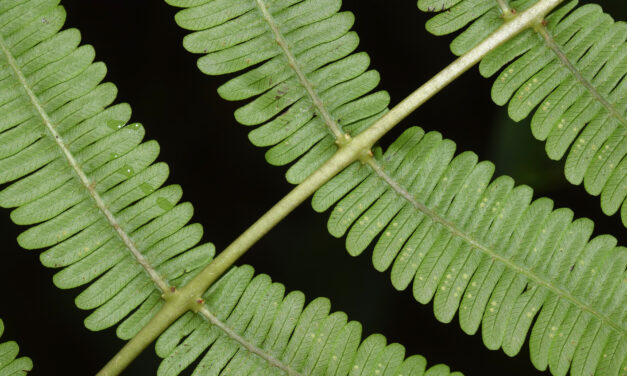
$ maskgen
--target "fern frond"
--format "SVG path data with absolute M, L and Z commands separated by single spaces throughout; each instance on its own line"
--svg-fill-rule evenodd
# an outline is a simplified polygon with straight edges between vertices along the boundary
M 180 203 L 182 189 L 175 185 L 162 187 L 168 176 L 167 164 L 155 163 L 160 148 L 155 141 L 143 142 L 144 130 L 140 124 L 128 124 L 131 108 L 125 104 L 111 105 L 116 95 L 115 85 L 101 82 L 107 70 L 103 63 L 93 63 L 94 51 L 90 46 L 79 47 L 80 35 L 74 28 L 60 32 L 66 14 L 56 0 L 28 0 L 0 3 L 0 183 L 11 183 L 0 194 L 0 206 L 14 208 L 11 215 L 15 223 L 33 226 L 19 236 L 18 241 L 26 249 L 48 248 L 40 257 L 45 266 L 63 269 L 55 275 L 54 282 L 60 289 L 87 286 L 75 301 L 80 308 L 94 310 L 84 322 L 89 329 L 100 330 L 120 323 L 116 332 L 123 339 L 134 337 L 165 304 L 162 296 L 171 287 L 183 286 L 212 259 L 215 250 L 211 244 L 196 246 L 202 237 L 202 227 L 196 224 L 188 225 L 194 208 L 188 203 Z M 343 313 L 329 314 L 329 302 L 321 298 L 303 309 L 304 296 L 297 292 L 284 296 L 284 287 L 263 275 L 253 278 L 252 267 L 239 267 L 220 279 L 204 296 L 206 303 L 197 311 L 186 314 L 163 334 L 157 346 L 158 352 L 166 358 L 159 372 L 163 374 L 177 374 L 205 352 L 196 372 L 251 374 L 304 374 L 364 375 L 375 374 L 450 375 L 449 368 L 440 364 L 425 373 L 425 359 L 416 356 L 404 359 L 404 349 L 399 345 L 387 345 L 383 336 L 372 336 L 360 345 L 361 325 L 348 321 Z M 0 375 L 14 375 L 3 371 L 30 368 L 29 361 L 21 359 L 4 368 L 4 359 L 15 358 L 15 347 L 0 345 Z
M 531 122 L 531 131 L 537 139 L 546 141 L 546 152 L 551 159 L 560 159 L 568 152 L 565 168 L 565 177 L 573 184 L 582 184 L 591 195 L 601 195 L 601 206 L 604 213 L 611 215 L 621 209 L 622 223 L 627 226 L 627 133 L 627 23 L 616 22 L 597 5 L 587 4 L 575 9 L 578 1 L 572 1 L 558 9 L 545 19 L 546 25 L 539 23 L 534 30 L 527 30 L 487 55 L 480 64 L 480 73 L 487 78 L 500 71 L 492 89 L 492 99 L 499 105 L 507 104 L 510 117 L 517 122 L 524 119 L 535 109 Z M 464 0 L 460 1 L 419 0 L 419 8 L 423 10 L 445 10 L 427 22 L 427 30 L 438 35 L 450 33 L 468 26 L 451 44 L 451 50 L 459 55 L 469 50 L 510 18 L 515 16 L 515 10 L 524 10 L 537 0 L 489 1 Z M 442 7 L 436 7 L 434 3 L 441 3 Z
M 11 342 L 0 343 L 0 376 L 25 376 L 33 367 L 31 359 L 24 357 L 17 358 L 19 351 L 19 345 L 11 340 Z M 2 320 L 0 320 L 0 338 L 4 332 L 4 325 Z
M 346 245 L 350 255 L 358 255 L 378 237 L 373 254 L 373 264 L 377 270 L 384 271 L 391 267 L 391 280 L 396 289 L 403 290 L 413 282 L 413 296 L 424 305 L 433 299 L 435 316 L 442 322 L 450 322 L 458 311 L 461 328 L 468 334 L 474 334 L 481 324 L 484 343 L 490 349 L 502 348 L 511 357 L 519 352 L 529 331 L 532 363 L 540 370 L 550 367 L 554 375 L 565 375 L 570 367 L 573 375 L 617 375 L 627 360 L 627 271 L 627 251 L 611 236 L 603 235 L 590 239 L 594 223 L 586 218 L 573 220 L 573 213 L 567 209 L 553 209 L 553 202 L 545 197 L 532 201 L 532 189 L 526 186 L 515 186 L 511 177 L 501 176 L 490 182 L 495 167 L 489 162 L 479 162 L 475 153 L 465 152 L 455 156 L 455 144 L 435 132 L 426 133 L 419 127 L 407 129 L 383 154 L 379 148 L 369 165 L 355 163 L 331 180 L 314 195 L 313 207 L 323 212 L 335 204 L 328 223 L 329 232 L 338 237 L 347 234 Z
M 16 224 L 33 225 L 19 236 L 18 241 L 26 249 L 50 248 L 41 254 L 41 262 L 48 267 L 63 268 L 54 278 L 55 284 L 62 289 L 89 285 L 75 300 L 81 309 L 96 309 L 84 322 L 89 329 L 98 330 L 113 326 L 133 313 L 117 330 L 121 338 L 130 338 L 149 320 L 162 303 L 160 297 L 164 286 L 177 286 L 211 260 L 215 250 L 211 244 L 196 246 L 202 235 L 202 226 L 195 224 L 187 225 L 194 211 L 190 203 L 179 203 L 182 194 L 181 187 L 174 185 L 162 187 L 169 174 L 167 164 L 154 162 L 160 151 L 155 141 L 142 142 L 145 131 L 141 124 L 128 124 L 132 109 L 126 104 L 111 105 L 118 92 L 112 83 L 101 83 L 106 73 L 105 64 L 94 61 L 94 49 L 89 45 L 80 46 L 80 33 L 74 29 L 60 31 L 65 19 L 65 11 L 56 0 L 3 1 L 0 8 L 0 183 L 13 183 L 0 192 L 0 206 L 14 209 L 10 216 Z
M 184 315 L 159 337 L 156 347 L 158 355 L 164 358 L 158 372 L 160 376 L 178 375 L 197 362 L 193 375 L 363 375 L 462 376 L 459 372 L 451 373 L 446 365 L 437 365 L 425 372 L 426 361 L 420 356 L 412 356 L 405 359 L 405 349 L 399 344 L 387 344 L 383 335 L 373 335 L 361 342 L 361 325 L 354 321 L 349 321 L 343 312 L 330 313 L 330 304 L 327 299 L 319 298 L 305 306 L 305 297 L 301 292 L 295 291 L 285 295 L 285 287 L 262 274 L 255 277 L 253 267 L 245 265 L 231 270 L 206 292 L 206 311 L 211 313 L 212 318 L 210 322 L 191 312 Z
M 370 61 L 366 53 L 353 53 L 359 42 L 357 33 L 349 31 L 355 19 L 351 12 L 339 12 L 342 0 L 258 0 L 252 1 L 204 0 L 200 1 L 168 0 L 170 5 L 187 8 L 176 13 L 176 23 L 185 29 L 195 31 L 185 37 L 183 44 L 189 52 L 204 54 L 198 61 L 199 69 L 210 76 L 245 71 L 218 88 L 219 95 L 228 100 L 252 100 L 234 113 L 237 121 L 245 125 L 262 125 L 249 133 L 250 140 L 257 146 L 272 146 L 265 156 L 272 165 L 285 165 L 301 157 L 287 172 L 288 182 L 299 183 L 330 158 L 337 149 L 336 142 L 342 143 L 346 133 L 356 135 L 385 113 L 389 100 L 388 94 L 382 91 L 369 94 L 379 83 L 379 73 L 368 69 Z
M 550 368 L 555 375 L 563 375 L 571 368 L 574 375 L 600 374 L 614 376 L 625 364 L 627 345 L 625 319 L 626 288 L 624 283 L 627 254 L 624 248 L 616 246 L 616 239 L 606 235 L 590 239 L 593 223 L 586 219 L 573 220 L 573 213 L 566 209 L 553 210 L 550 199 L 532 200 L 532 189 L 523 186 L 514 188 L 512 178 L 502 177 L 489 184 L 494 168 L 487 162 L 478 163 L 476 154 L 464 153 L 454 159 L 455 144 L 436 133 L 425 133 L 414 127 L 397 140 L 384 155 L 379 149 L 367 166 L 356 163 L 333 179 L 315 194 L 313 203 L 315 210 L 324 211 L 339 201 L 330 217 L 329 230 L 335 237 L 347 233 L 347 248 L 352 255 L 358 255 L 380 234 L 373 256 L 375 267 L 382 271 L 392 266 L 392 281 L 396 288 L 404 290 L 413 280 L 415 297 L 424 304 L 434 299 L 437 318 L 448 323 L 459 309 L 462 328 L 469 333 L 476 333 L 481 323 L 485 343 L 489 349 L 503 348 L 508 355 L 519 353 L 527 334 L 531 332 L 532 361 L 540 369 Z M 223 2 L 207 0 L 193 3 L 182 1 L 173 5 L 192 8 L 178 13 L 177 21 L 182 27 L 204 29 L 185 38 L 186 48 L 193 52 L 206 52 L 209 59 L 236 57 L 236 70 L 244 69 L 247 56 L 266 49 L 250 47 L 264 42 L 273 58 L 280 57 L 282 68 L 301 89 L 298 98 L 310 99 L 315 108 L 315 96 L 308 96 L 307 84 L 302 82 L 286 44 L 277 35 L 275 18 L 283 15 L 280 10 L 268 18 L 262 1 Z M 261 94 L 252 104 L 261 114 L 268 106 L 282 104 L 283 92 L 268 91 L 272 82 L 267 78 L 278 68 L 269 61 L 237 78 L 246 77 L 246 89 L 252 91 L 245 98 Z M 258 129 L 268 128 L 267 137 L 277 137 L 278 142 L 285 139 L 285 130 L 271 122 Z M 484 0 L 464 3 L 469 14 L 478 14 L 489 7 Z M 203 47 L 190 47 L 195 36 L 204 41 Z M 277 159 L 293 150 L 275 148 Z M 281 119 L 280 109 L 267 117 Z M 285 164 L 309 149 L 298 149 L 300 154 L 286 159 Z M 294 4 L 291 15 L 300 14 L 299 8 Z M 214 46 L 230 43 L 226 49 Z M 459 0 L 443 4 L 461 4 Z M 295 165 L 309 158 L 309 153 Z M 283 7 L 288 2 L 276 1 Z M 262 89 L 252 90 L 261 83 Z M 203 69 L 203 57 L 198 65 Z

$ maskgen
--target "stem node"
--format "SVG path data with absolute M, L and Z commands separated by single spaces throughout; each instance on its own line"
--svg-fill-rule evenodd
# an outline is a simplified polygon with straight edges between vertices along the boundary
M 349 133 L 345 133 L 338 137 L 337 136 L 335 143 L 339 146 L 337 147 L 342 148 L 349 144 L 352 140 L 352 138 Z
M 369 164 L 369 161 L 373 159 L 374 155 L 371 149 L 369 148 L 364 148 L 366 149 L 362 149 L 359 153 L 358 160 L 363 164 Z

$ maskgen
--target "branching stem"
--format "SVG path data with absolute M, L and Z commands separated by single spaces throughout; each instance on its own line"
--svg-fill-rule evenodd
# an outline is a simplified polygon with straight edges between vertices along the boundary
M 374 143 L 382 137 L 397 124 L 433 96 L 477 63 L 490 52 L 519 33 L 533 26 L 564 0 L 541 0 L 526 10 L 517 14 L 476 46 L 458 58 L 451 64 L 437 74 L 402 101 L 372 126 L 360 134 Z
M 114 376 L 120 373 L 152 342 L 179 317 L 189 310 L 199 311 L 197 303 L 207 289 L 245 253 L 248 249 L 327 181 L 357 159 L 364 147 L 352 142 L 345 147 L 341 147 L 337 153 L 303 182 L 296 187 L 266 213 L 217 256 L 211 263 L 186 285 L 164 297 L 166 303 L 161 309 L 139 333 L 131 339 L 111 361 L 99 372 L 97 376 Z
M 358 160 L 368 162 L 372 146 L 397 124 L 442 89 L 481 60 L 485 55 L 500 45 L 536 23 L 564 0 L 541 0 L 529 8 L 509 20 L 481 43 L 460 57 L 401 102 L 369 128 L 355 137 L 343 139 L 344 134 L 340 129 L 329 126 L 335 123 L 320 101 L 316 102 L 317 95 L 290 53 L 285 41 L 270 15 L 262 0 L 255 0 L 274 33 L 278 44 L 282 47 L 301 83 L 305 88 L 338 142 L 338 150 L 328 161 L 282 199 L 223 251 L 202 271 L 191 281 L 180 289 L 164 297 L 167 303 L 151 320 L 107 365 L 99 375 L 117 376 L 140 352 L 152 342 L 175 320 L 188 310 L 202 313 L 195 304 L 209 287 L 243 255 L 247 250 L 326 182 L 349 165 Z M 325 118 L 325 111 L 329 118 Z

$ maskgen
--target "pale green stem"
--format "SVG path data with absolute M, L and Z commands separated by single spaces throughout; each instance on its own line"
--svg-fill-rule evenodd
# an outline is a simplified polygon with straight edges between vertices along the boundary
M 201 272 L 185 286 L 180 290 L 196 296 L 201 296 L 213 282 L 217 280 L 240 257 L 254 244 L 284 218 L 309 197 L 320 187 L 334 176 L 360 157 L 363 152 L 368 150 L 361 144 L 351 142 L 337 151 L 326 163 L 290 192 L 242 234 L 222 252 Z
M 115 376 L 120 374 L 127 366 L 162 333 L 181 316 L 192 308 L 189 297 L 179 293 L 173 293 L 168 296 L 164 305 L 156 315 L 129 341 L 125 345 L 120 352 L 119 352 L 98 372 L 96 376 Z
M 509 21 L 505 23 L 487 38 L 452 63 L 411 94 L 373 125 L 358 136 L 372 141 L 372 145 L 402 120 L 434 95 L 477 63 L 487 54 L 505 42 L 526 29 L 541 21 L 546 14 L 560 4 L 564 0 L 546 0 L 538 2 L 524 11 L 519 13 Z
M 173 322 L 172 318 L 189 310 L 197 312 L 202 308 L 197 304 L 202 301 L 202 294 L 256 242 L 326 182 L 357 159 L 366 163 L 371 156 L 370 148 L 397 124 L 443 88 L 477 63 L 488 53 L 506 41 L 538 22 L 563 0 L 541 0 L 503 25 L 481 43 L 460 57 L 401 102 L 369 128 L 352 139 L 342 140 L 342 134 L 335 138 L 340 146 L 334 156 L 281 200 L 222 252 L 200 273 L 189 283 L 177 291 L 165 297 L 167 303 L 152 319 L 144 330 L 140 331 L 116 356 L 99 375 L 117 376 L 142 350 L 159 336 L 159 330 L 163 331 Z M 176 301 L 176 305 L 170 303 Z

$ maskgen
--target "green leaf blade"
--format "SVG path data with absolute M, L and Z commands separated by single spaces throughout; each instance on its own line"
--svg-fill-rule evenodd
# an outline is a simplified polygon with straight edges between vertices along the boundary
M 33 367 L 33 363 L 31 359 L 26 357 L 22 357 L 18 358 L 19 348 L 18 344 L 12 341 L 8 342 L 0 343 L 0 376 L 25 376 Z M 2 320 L 0 320 L 0 338 L 4 332 L 4 324 Z
M 223 98 L 230 100 L 252 100 L 235 111 L 236 120 L 243 125 L 260 125 L 251 132 L 249 138 L 257 146 L 272 146 L 266 157 L 269 163 L 279 166 L 297 161 L 287 175 L 288 180 L 295 184 L 302 181 L 334 153 L 337 147 L 333 142 L 343 131 L 355 135 L 364 130 L 363 120 L 381 116 L 390 101 L 386 94 L 365 100 L 380 82 L 376 72 L 368 71 L 369 59 L 365 53 L 353 54 L 359 43 L 357 34 L 350 31 L 355 19 L 350 12 L 340 12 L 341 0 L 297 0 L 270 2 L 260 0 L 256 2 L 208 2 L 174 3 L 183 8 L 176 18 L 181 27 L 197 30 L 184 38 L 184 46 L 189 52 L 203 54 L 197 62 L 201 72 L 212 75 L 243 72 L 220 87 L 218 91 Z

